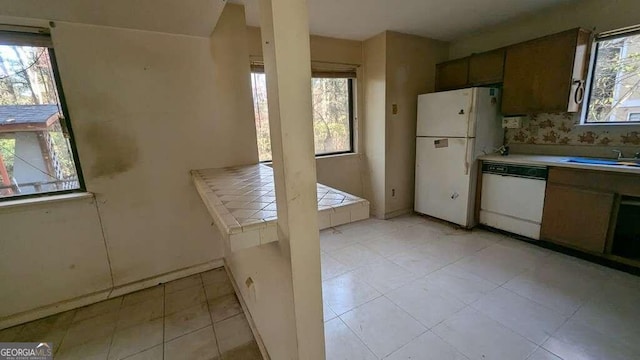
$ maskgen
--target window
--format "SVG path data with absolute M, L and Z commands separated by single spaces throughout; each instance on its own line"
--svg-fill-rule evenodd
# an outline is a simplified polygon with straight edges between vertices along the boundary
M 83 187 L 69 123 L 57 72 L 55 57 L 50 38 L 44 31 L 21 32 L 9 31 L 0 31 L 0 200 L 13 199 L 19 196 L 39 195 L 57 192 L 70 192 Z
M 607 123 L 640 123 L 640 76 L 640 28 L 628 29 L 597 35 L 595 43 L 593 61 L 590 78 L 590 86 L 584 119 L 584 123 L 600 124 Z
M 323 155 L 353 152 L 353 97 L 354 75 L 350 73 L 316 73 L 312 79 L 312 117 L 314 134 L 315 155 Z M 260 161 L 271 161 L 271 154 L 265 73 L 260 72 L 252 72 L 252 84 L 258 149 Z

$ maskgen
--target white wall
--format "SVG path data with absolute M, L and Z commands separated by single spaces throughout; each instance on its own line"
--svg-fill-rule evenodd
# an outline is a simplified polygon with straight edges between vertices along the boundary
M 580 27 L 598 32 L 611 30 L 639 24 L 640 0 L 585 0 L 549 8 L 543 11 L 518 18 L 501 24 L 477 31 L 470 35 L 451 42 L 449 55 L 451 59 L 463 57 L 472 53 L 485 51 L 555 33 L 572 28 Z
M 0 319 L 15 314 L 46 305 L 108 289 L 112 286 L 111 278 L 106 251 L 94 199 L 88 199 L 65 201 L 48 204 L 0 208 L 0 272 L 0 283 L 2 287 L 0 294 Z
M 222 241 L 190 179 L 189 170 L 257 163 L 257 151 L 250 97 L 237 90 L 242 82 L 249 85 L 248 68 L 228 66 L 236 59 L 233 47 L 220 51 L 220 44 L 231 44 L 218 37 L 204 38 L 61 22 L 57 22 L 52 35 L 77 146 L 88 191 L 95 193 L 98 206 L 85 200 L 42 205 L 32 210 L 28 207 L 0 212 L 0 248 L 23 254 L 50 248 L 51 260 L 45 265 L 12 266 L 15 262 L 3 262 L 0 275 L 4 287 L 14 287 L 16 291 L 2 292 L 0 317 L 111 287 L 102 232 L 96 223 L 102 222 L 115 287 L 221 259 L 223 255 Z M 48 285 L 52 296 L 35 296 L 29 285 L 33 281 L 44 282 L 51 274 L 55 275 Z M 2 19 L 4 23 L 34 23 L 34 20 Z M 238 10 L 229 5 L 223 17 Z M 65 219 L 61 225 L 49 218 Z M 78 264 L 78 256 L 88 260 Z M 75 263 L 77 271 L 68 268 Z

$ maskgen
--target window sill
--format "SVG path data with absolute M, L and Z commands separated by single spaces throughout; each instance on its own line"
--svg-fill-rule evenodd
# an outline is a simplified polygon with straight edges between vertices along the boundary
M 573 126 L 578 127 L 600 127 L 604 126 L 605 127 L 609 126 L 616 127 L 625 128 L 625 127 L 637 129 L 639 126 L 640 128 L 640 122 L 597 122 L 599 123 L 593 122 L 595 123 L 580 123 Z
M 78 192 L 76 193 L 63 194 L 57 195 L 53 195 L 12 200 L 4 201 L 0 202 L 0 210 L 10 209 L 11 208 L 32 206 L 46 204 L 69 201 L 87 199 L 93 199 L 95 194 L 88 192 Z
M 347 157 L 353 156 L 357 156 L 360 154 L 357 152 L 343 152 L 339 153 L 333 153 L 329 154 L 315 155 L 315 159 L 318 160 L 334 158 Z M 271 166 L 272 164 L 272 160 L 267 160 L 269 161 L 259 161 L 260 164 L 265 164 L 263 165 Z

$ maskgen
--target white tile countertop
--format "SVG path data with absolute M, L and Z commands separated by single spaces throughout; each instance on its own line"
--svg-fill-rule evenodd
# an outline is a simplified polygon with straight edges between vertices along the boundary
M 552 156 L 540 155 L 514 154 L 503 156 L 496 154 L 491 154 L 478 157 L 481 161 L 487 161 L 516 164 L 549 166 L 573 168 L 581 169 L 606 171 L 622 173 L 627 173 L 640 175 L 640 167 L 627 166 L 623 165 L 609 165 L 589 164 L 570 162 L 568 160 L 575 157 L 567 156 Z
M 215 223 L 228 243 L 229 249 L 233 251 L 270 242 L 277 240 L 277 220 L 276 201 L 272 168 L 261 164 L 247 166 L 212 169 L 192 170 L 191 175 L 197 189 Z M 317 184 L 318 212 L 319 229 L 323 229 L 369 218 L 369 201 L 321 184 Z

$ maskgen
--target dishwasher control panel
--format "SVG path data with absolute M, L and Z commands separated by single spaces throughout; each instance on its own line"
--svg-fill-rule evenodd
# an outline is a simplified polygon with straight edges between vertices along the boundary
M 545 180 L 547 179 L 548 171 L 547 167 L 543 166 L 536 166 L 515 164 L 483 162 L 482 168 L 482 172 L 487 173 L 506 176 L 527 178 Z

